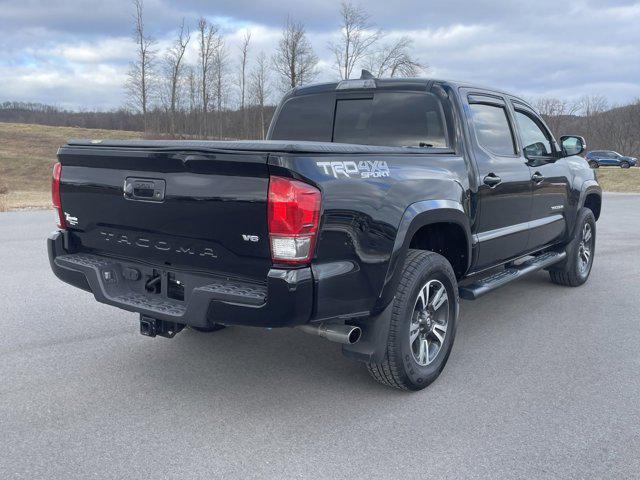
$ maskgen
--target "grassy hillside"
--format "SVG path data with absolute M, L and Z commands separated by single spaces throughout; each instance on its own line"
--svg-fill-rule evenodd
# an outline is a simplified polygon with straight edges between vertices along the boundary
M 40 125 L 4 123 L 0 123 L 0 209 L 30 207 L 47 207 L 50 203 L 50 186 L 52 165 L 56 158 L 57 149 L 70 138 L 119 139 L 141 138 L 141 134 L 136 132 L 65 127 L 56 127 Z

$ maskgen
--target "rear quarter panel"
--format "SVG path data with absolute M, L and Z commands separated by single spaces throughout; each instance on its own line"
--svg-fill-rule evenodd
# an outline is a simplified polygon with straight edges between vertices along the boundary
M 383 306 L 375 305 L 382 292 L 402 216 L 411 204 L 427 200 L 450 200 L 467 206 L 469 184 L 466 163 L 462 157 L 453 155 L 317 155 L 303 156 L 283 155 L 270 159 L 272 174 L 289 171 L 316 185 L 322 191 L 323 209 L 319 236 L 312 267 L 316 284 L 316 303 L 315 319 L 322 319 L 366 315 Z M 342 173 L 341 166 L 351 161 L 345 168 L 352 173 Z M 337 173 L 331 165 L 338 167 Z M 354 169 L 353 163 L 361 169 Z

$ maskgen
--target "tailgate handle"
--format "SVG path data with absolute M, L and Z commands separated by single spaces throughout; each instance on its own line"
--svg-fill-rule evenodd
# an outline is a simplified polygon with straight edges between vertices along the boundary
M 150 179 L 129 177 L 125 179 L 124 188 L 124 195 L 125 199 L 142 201 L 161 202 L 164 200 L 166 183 L 164 180 L 158 179 Z

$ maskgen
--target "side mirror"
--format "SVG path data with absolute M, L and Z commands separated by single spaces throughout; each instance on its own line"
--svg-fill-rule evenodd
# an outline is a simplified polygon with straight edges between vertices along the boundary
M 586 147 L 586 142 L 584 138 L 580 136 L 575 136 L 572 135 L 568 136 L 562 136 L 560 140 L 561 140 L 562 152 L 565 157 L 571 156 L 578 155 L 585 151 Z

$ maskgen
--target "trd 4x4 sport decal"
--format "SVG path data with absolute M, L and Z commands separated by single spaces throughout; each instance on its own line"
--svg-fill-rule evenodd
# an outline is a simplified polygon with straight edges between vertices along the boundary
M 353 178 L 353 177 L 366 179 L 371 178 L 390 177 L 390 171 L 386 161 L 333 161 L 331 162 L 316 162 L 317 166 L 323 170 L 325 174 L 331 175 L 336 178 Z

